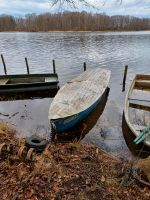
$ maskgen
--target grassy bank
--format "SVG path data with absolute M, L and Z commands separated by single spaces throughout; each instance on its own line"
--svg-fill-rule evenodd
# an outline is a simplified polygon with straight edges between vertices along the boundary
M 32 161 L 27 161 L 26 159 L 18 157 L 17 153 L 24 140 L 17 140 L 15 136 L 15 131 L 6 124 L 1 123 L 0 128 L 0 143 L 14 144 L 13 151 L 6 154 L 1 154 L 0 159 L 0 196 L 2 200 L 5 199 L 22 200 L 26 199 L 37 200 L 62 199 L 69 200 L 76 199 L 83 200 L 116 199 L 114 200 L 121 199 L 150 199 L 150 195 L 149 188 L 140 183 L 135 179 L 133 178 L 132 174 L 128 173 L 131 168 L 131 163 L 126 162 L 118 159 L 98 148 L 92 145 L 85 145 L 77 143 L 55 144 L 50 143 L 42 154 L 36 155 L 34 156 Z

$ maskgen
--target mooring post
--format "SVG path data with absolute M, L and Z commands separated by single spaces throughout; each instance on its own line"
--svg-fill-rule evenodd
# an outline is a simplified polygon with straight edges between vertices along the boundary
M 123 83 L 122 92 L 126 91 L 125 90 L 126 80 L 128 69 L 128 65 L 126 65 L 124 71 Z
M 1 57 L 4 68 L 4 72 L 6 76 L 7 75 L 7 71 L 5 61 L 2 53 L 1 56 Z
M 30 74 L 28 62 L 27 58 L 25 56 L 25 60 L 27 69 L 27 73 Z
M 56 71 L 55 60 L 53 60 L 53 72 L 55 75 Z
M 84 71 L 86 71 L 86 62 L 84 62 L 83 67 L 84 67 Z

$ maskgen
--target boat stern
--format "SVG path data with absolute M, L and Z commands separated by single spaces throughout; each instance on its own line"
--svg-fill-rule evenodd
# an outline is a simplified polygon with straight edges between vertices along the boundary
M 73 126 L 79 121 L 80 121 L 80 119 L 78 115 L 77 114 L 69 117 L 57 119 L 50 119 L 50 122 L 53 129 L 57 132 L 62 132 L 66 130 L 67 130 Z

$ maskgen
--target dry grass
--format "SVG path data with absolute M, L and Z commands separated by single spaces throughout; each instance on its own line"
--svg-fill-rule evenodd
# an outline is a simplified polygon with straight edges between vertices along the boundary
M 100 149 L 99 149 L 92 145 L 85 145 L 78 143 L 56 144 L 50 143 L 43 153 L 35 156 L 33 162 L 21 159 L 17 156 L 18 149 L 22 141 L 19 142 L 16 138 L 14 129 L 6 124 L 1 124 L 1 132 L 0 143 L 5 140 L 8 142 L 15 143 L 15 152 L 5 157 L 0 157 L 0 194 L 1 200 L 13 199 L 16 200 L 22 200 L 26 199 L 31 200 L 43 200 L 41 199 L 50 200 L 57 200 L 61 199 L 68 200 L 74 200 L 79 199 L 86 200 L 113 199 L 117 200 L 126 199 L 139 200 L 141 199 L 146 200 L 150 199 L 150 195 L 149 188 L 139 184 L 136 180 L 134 180 L 131 174 L 126 174 L 126 170 L 130 168 L 130 163 L 127 163 L 116 158 Z
M 17 141 L 15 135 L 16 131 L 14 126 L 10 124 L 4 122 L 0 122 L 0 143 L 6 142 L 4 143 L 9 143 L 13 142 L 13 143 Z

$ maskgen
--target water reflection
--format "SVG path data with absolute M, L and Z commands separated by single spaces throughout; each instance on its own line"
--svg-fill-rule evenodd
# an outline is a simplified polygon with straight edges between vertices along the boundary
M 122 132 L 122 114 L 124 106 L 125 93 L 121 93 L 122 87 L 121 85 L 123 76 L 124 66 L 129 65 L 127 80 L 127 89 L 135 73 L 150 73 L 149 62 L 150 64 L 150 58 L 149 54 L 150 50 L 150 31 L 145 32 L 75 32 L 69 32 L 27 33 L 0 33 L 0 52 L 4 54 L 5 59 L 9 75 L 12 74 L 26 73 L 26 69 L 24 61 L 24 57 L 28 57 L 31 73 L 48 73 L 52 71 L 52 65 L 51 60 L 56 59 L 56 70 L 59 76 L 60 85 L 64 85 L 69 80 L 77 76 L 83 72 L 83 62 L 87 62 L 87 69 L 90 69 L 100 67 L 111 70 L 110 89 L 109 97 L 103 113 L 91 130 L 85 136 L 82 140 L 82 142 L 91 143 L 119 155 L 129 158 L 131 154 L 128 150 Z M 45 127 L 48 134 L 50 133 L 48 115 L 48 110 L 52 99 L 48 97 L 44 97 L 43 99 L 30 99 L 7 102 L 1 101 L 0 104 L 0 113 L 2 113 L 6 116 L 0 115 L 0 119 L 15 124 L 26 136 L 31 135 L 33 131 L 40 132 L 38 127 Z M 3 73 L 2 63 L 0 63 L 0 73 Z M 17 114 L 13 116 L 16 112 Z
M 13 101 L 20 100 L 35 99 L 51 98 L 53 98 L 57 93 L 59 88 L 57 89 L 53 89 L 52 91 L 52 88 L 49 92 L 49 90 L 29 92 L 30 91 L 19 93 L 12 93 L 10 94 L 8 93 L 4 95 L 0 95 L 0 101 Z
M 45 139 L 51 140 L 50 139 L 51 137 L 50 132 L 51 134 L 51 129 L 48 118 L 48 111 L 47 106 L 42 106 L 45 105 L 49 105 L 51 101 L 51 97 L 52 99 L 57 93 L 59 89 L 60 88 L 56 88 L 58 89 L 29 92 L 31 91 L 12 93 L 10 94 L 6 93 L 5 95 L 1 95 L 0 98 L 0 120 L 3 121 L 8 122 L 16 126 L 17 126 L 17 136 L 20 137 L 28 137 L 33 135 L 37 135 Z

